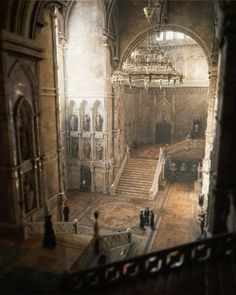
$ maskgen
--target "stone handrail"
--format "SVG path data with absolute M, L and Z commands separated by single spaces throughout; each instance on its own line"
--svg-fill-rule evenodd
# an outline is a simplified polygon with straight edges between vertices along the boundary
M 118 184 L 120 178 L 126 163 L 126 162 L 130 155 L 130 149 L 127 145 L 126 153 L 123 160 L 118 172 L 114 181 L 110 188 L 111 194 L 112 195 L 116 194 L 115 193 L 116 188 Z
M 88 245 L 83 251 L 81 255 L 79 257 L 74 263 L 70 269 L 72 271 L 76 271 L 88 268 L 91 263 L 91 261 L 93 261 L 97 255 L 94 249 L 94 240 L 92 239 Z
M 77 234 L 78 232 L 78 225 L 77 221 L 75 222 L 53 222 L 53 229 L 56 234 Z M 24 224 L 27 231 L 27 236 L 38 233 L 43 234 L 44 232 L 44 222 L 25 222 L 25 224 Z
M 114 233 L 104 236 L 101 237 L 101 239 L 100 246 L 102 250 L 105 250 L 120 246 L 128 244 L 132 243 L 131 242 L 131 232 L 127 231 L 123 231 L 125 232 Z
M 149 192 L 149 199 L 153 200 L 157 194 L 159 189 L 161 177 L 162 175 L 163 166 L 165 162 L 165 153 L 164 153 L 162 148 L 160 148 L 159 157 L 157 164 L 155 173 L 152 186 Z
M 127 231 L 117 233 L 113 233 L 108 235 L 102 236 L 100 236 L 99 241 L 99 246 L 100 252 L 103 252 L 110 249 L 121 246 L 124 246 L 131 243 L 131 232 L 127 230 Z M 92 239 L 88 245 L 84 250 L 77 260 L 75 262 L 71 268 L 71 271 L 75 270 L 79 270 L 88 268 L 93 265 L 92 264 L 97 256 L 97 254 L 94 249 L 95 249 L 94 243 L 95 243 L 94 239 Z
M 200 140 L 188 139 L 188 138 L 177 142 L 173 144 L 171 144 L 165 147 L 165 150 L 167 154 L 172 154 L 183 150 L 187 150 L 195 148 L 204 150 L 205 141 L 204 140 Z

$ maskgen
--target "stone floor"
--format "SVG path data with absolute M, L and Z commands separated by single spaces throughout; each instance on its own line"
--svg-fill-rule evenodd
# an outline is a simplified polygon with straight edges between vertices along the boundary
M 197 194 L 194 190 L 193 184 L 183 183 L 166 184 L 165 190 L 159 192 L 158 196 L 153 200 L 141 199 L 141 198 L 113 196 L 100 194 L 73 193 L 68 199 L 68 203 L 71 210 L 70 220 L 78 219 L 79 229 L 79 234 L 90 236 L 93 234 L 93 214 L 95 210 L 99 210 L 99 220 L 100 234 L 103 235 L 118 231 L 122 231 L 131 228 L 134 240 L 137 241 L 138 248 L 136 249 L 134 254 L 141 254 L 191 241 L 196 240 L 199 234 L 197 219 Z M 153 232 L 148 226 L 143 231 L 139 227 L 139 212 L 146 207 L 154 211 L 156 228 Z
M 79 226 L 79 232 L 77 235 L 57 236 L 57 247 L 53 250 L 46 250 L 41 247 L 42 240 L 42 236 L 37 236 L 24 242 L 5 241 L 1 241 L 0 253 L 3 258 L 0 261 L 0 275 L 1 273 L 1 267 L 7 264 L 9 268 L 13 264 L 21 265 L 48 272 L 59 273 L 70 268 L 86 246 L 87 246 L 93 235 L 93 214 L 95 210 L 99 210 L 99 226 L 101 235 L 124 230 L 131 228 L 133 234 L 134 244 L 132 248 L 132 256 L 141 254 L 196 240 L 199 235 L 199 231 L 197 221 L 198 208 L 197 201 L 197 194 L 194 190 L 194 185 L 185 183 L 173 183 L 166 185 L 165 189 L 159 192 L 158 196 L 153 201 L 139 198 L 121 197 L 107 195 L 95 193 L 73 193 L 68 196 L 68 202 L 70 209 L 70 220 L 77 219 Z M 155 212 L 155 221 L 156 227 L 153 231 L 147 226 L 144 231 L 139 228 L 139 212 L 146 207 L 148 207 Z M 13 252 L 16 253 L 14 260 L 10 257 Z
M 59 273 L 70 268 L 88 244 L 93 235 L 93 227 L 94 219 L 93 214 L 95 210 L 99 210 L 99 226 L 101 236 L 114 232 L 126 230 L 128 228 L 132 229 L 133 242 L 131 256 L 139 255 L 161 249 L 196 240 L 200 235 L 200 230 L 197 223 L 199 184 L 194 184 L 175 182 L 177 183 L 167 183 L 164 189 L 159 192 L 155 200 L 150 200 L 146 198 L 105 195 L 101 193 L 86 193 L 78 192 L 68 194 L 68 203 L 70 210 L 70 220 L 78 219 L 78 235 L 57 235 L 57 245 L 55 249 L 51 250 L 46 250 L 41 247 L 42 241 L 42 236 L 38 235 L 24 242 L 5 241 L 1 241 L 0 246 L 0 265 L 0 276 L 2 269 L 4 273 L 4 264 L 10 267 L 14 265 L 21 265 L 47 272 Z M 137 157 L 154 158 L 158 157 L 160 146 L 156 145 L 144 145 L 136 149 L 131 150 L 131 156 Z M 147 207 L 155 213 L 155 230 L 151 230 L 149 226 L 142 230 L 139 227 L 139 212 Z M 57 220 L 57 210 L 52 210 L 53 221 Z M 13 259 L 11 253 L 15 253 Z

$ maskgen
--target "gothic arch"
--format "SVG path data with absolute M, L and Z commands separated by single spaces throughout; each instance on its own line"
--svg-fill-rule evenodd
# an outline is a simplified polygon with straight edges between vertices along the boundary
M 22 72 L 30 86 L 31 97 L 26 97 L 26 99 L 30 102 L 31 106 L 35 114 L 35 109 L 33 105 L 33 97 L 35 97 L 36 93 L 35 88 L 36 90 L 37 84 L 35 78 L 32 72 L 28 66 L 21 60 L 16 60 L 12 65 L 10 69 L 9 68 L 8 76 L 11 82 L 13 79 L 14 75 L 16 75 L 17 71 Z M 26 93 L 22 93 L 22 96 L 27 96 Z M 23 82 L 23 79 L 20 80 Z M 18 97 L 17 98 L 18 100 Z
M 181 32 L 189 36 L 197 42 L 198 44 L 202 49 L 206 57 L 208 63 L 208 67 L 211 67 L 212 64 L 211 59 L 211 55 L 207 46 L 205 42 L 199 35 L 199 34 L 192 30 L 183 26 L 169 25 L 165 25 L 165 27 L 162 27 L 162 31 L 172 30 L 174 31 Z M 142 42 L 147 36 L 147 30 L 145 29 L 140 33 L 133 38 L 126 47 L 121 56 L 118 68 L 120 70 L 124 62 L 130 54 L 140 42 Z M 157 30 L 153 27 L 150 31 L 150 34 L 154 34 Z
M 72 10 L 73 10 L 74 5 L 76 5 L 78 1 L 74 1 L 70 0 L 67 7 L 65 11 L 64 18 L 65 35 L 66 41 L 68 38 L 68 25 Z M 103 27 L 106 27 L 107 19 L 106 6 L 105 8 L 104 0 L 97 0 L 100 8 L 102 12 L 103 18 Z

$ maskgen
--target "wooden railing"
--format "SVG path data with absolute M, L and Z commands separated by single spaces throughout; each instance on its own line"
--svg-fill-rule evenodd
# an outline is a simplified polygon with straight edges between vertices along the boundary
M 167 249 L 113 263 L 92 269 L 73 273 L 65 273 L 62 279 L 63 293 L 68 294 L 78 294 L 83 291 L 90 292 L 97 290 L 101 292 L 103 287 L 106 288 L 116 285 L 116 286 L 131 280 L 137 280 L 153 276 L 158 277 L 158 275 L 170 273 L 171 271 L 192 266 L 212 260 L 217 260 L 223 257 L 228 257 L 235 253 L 236 238 L 235 234 L 225 234 L 218 236 L 198 241 Z
M 163 167 L 165 162 L 165 155 L 162 148 L 160 148 L 159 157 L 157 164 L 157 165 L 154 177 L 152 186 L 149 192 L 149 199 L 153 200 L 157 194 L 159 190 L 161 178 L 162 176 Z
M 116 188 L 118 184 L 120 178 L 124 168 L 127 160 L 130 156 L 130 149 L 127 145 L 126 152 L 126 153 L 120 167 L 115 179 L 113 183 L 110 188 L 111 194 L 112 195 L 116 194 L 115 193 Z

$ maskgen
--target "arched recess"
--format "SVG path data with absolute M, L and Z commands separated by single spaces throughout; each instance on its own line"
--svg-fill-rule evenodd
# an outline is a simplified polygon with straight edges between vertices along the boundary
M 9 105 L 13 115 L 14 121 L 14 125 L 12 129 L 12 140 L 14 148 L 16 152 L 16 162 L 19 181 L 19 194 L 15 196 L 15 201 L 20 207 L 21 217 L 27 216 L 31 216 L 32 213 L 40 207 L 39 186 L 40 180 L 41 178 L 39 166 L 39 156 L 40 152 L 39 147 L 39 129 L 37 123 L 37 92 L 36 94 L 37 84 L 33 74 L 27 64 L 17 59 L 12 65 L 8 73 L 10 83 L 9 84 Z
M 26 98 L 20 96 L 19 101 L 16 105 L 15 116 L 17 151 L 18 160 L 18 164 L 20 168 L 20 200 L 19 202 L 21 207 L 25 214 L 27 214 L 38 207 L 39 203 L 38 204 L 37 173 L 31 165 L 26 163 L 35 159 L 35 133 L 34 118 L 34 114 L 32 106 Z M 25 163 L 26 168 L 23 167 L 24 163 Z
M 20 97 L 18 102 L 16 106 L 16 111 L 15 115 L 16 125 L 17 148 L 18 160 L 18 164 L 24 161 L 31 159 L 35 157 L 35 142 L 34 137 L 35 139 L 34 128 L 34 114 L 32 106 L 29 102 L 25 97 Z
M 102 105 L 100 101 L 99 100 L 95 101 L 95 102 L 93 106 L 93 130 L 95 130 L 97 132 L 101 132 L 103 131 L 103 127 L 104 119 L 102 115 Z
M 84 131 L 91 131 L 91 117 L 90 110 L 88 104 L 86 100 L 83 100 L 80 105 L 80 118 L 81 130 Z
M 169 25 L 164 25 L 166 26 L 162 28 L 162 31 L 174 31 L 183 33 L 187 35 L 197 42 L 202 49 L 206 57 L 208 65 L 208 67 L 212 67 L 211 54 L 205 42 L 198 33 L 183 26 Z M 126 47 L 122 53 L 118 67 L 119 71 L 121 69 L 124 62 L 133 50 L 134 50 L 136 46 L 146 38 L 147 38 L 147 30 L 142 30 L 144 31 L 140 33 L 133 38 Z M 157 32 L 156 28 L 152 28 L 151 30 L 150 28 L 150 35 L 151 35 Z

